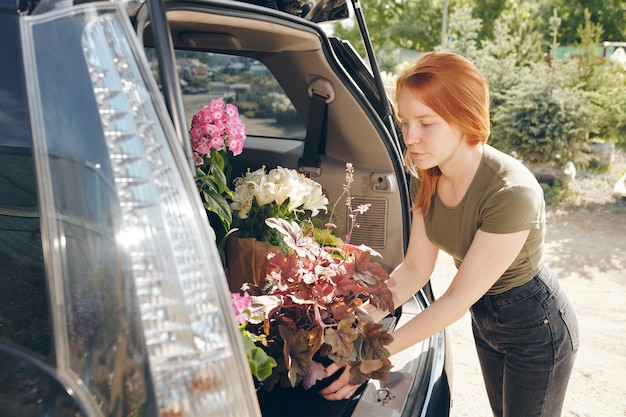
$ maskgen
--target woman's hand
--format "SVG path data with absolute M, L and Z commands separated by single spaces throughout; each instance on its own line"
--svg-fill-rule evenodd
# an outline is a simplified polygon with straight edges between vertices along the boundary
M 327 400 L 341 400 L 350 398 L 359 387 L 358 385 L 349 385 L 350 373 L 350 367 L 344 363 L 342 364 L 333 363 L 325 368 L 324 377 L 327 378 L 333 375 L 337 372 L 341 372 L 341 375 L 327 387 L 319 391 L 319 395 L 320 395 Z

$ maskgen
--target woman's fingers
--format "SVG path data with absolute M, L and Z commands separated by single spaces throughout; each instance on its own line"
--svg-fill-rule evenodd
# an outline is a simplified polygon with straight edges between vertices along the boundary
M 324 373 L 324 378 L 330 377 L 331 376 L 336 373 L 339 369 L 345 368 L 345 364 L 342 363 L 340 364 L 333 362 L 325 368 Z
M 342 373 L 339 378 L 323 389 L 319 393 L 322 397 L 328 400 L 340 400 L 350 398 L 354 393 L 358 387 L 358 385 L 350 385 L 349 382 L 350 376 L 349 367 L 344 367 Z M 328 375 L 331 375 L 335 373 L 339 367 L 336 364 L 332 364 L 327 367 L 325 372 L 329 372 Z M 328 369 L 334 366 L 335 370 Z

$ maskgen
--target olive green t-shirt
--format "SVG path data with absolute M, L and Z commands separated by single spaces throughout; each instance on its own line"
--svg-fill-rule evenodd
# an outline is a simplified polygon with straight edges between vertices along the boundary
M 488 145 L 484 145 L 484 151 L 481 163 L 465 195 L 456 207 L 448 207 L 441 201 L 436 193 L 432 198 L 430 210 L 425 219 L 426 232 L 431 242 L 452 256 L 457 267 L 460 267 L 477 231 L 482 230 L 489 233 L 512 233 L 530 229 L 529 235 L 522 249 L 512 264 L 486 294 L 498 294 L 527 282 L 537 274 L 543 261 L 543 245 L 545 225 L 545 204 L 542 189 L 533 175 L 522 163 L 510 156 Z M 411 182 L 411 193 L 413 199 L 417 192 L 420 182 L 414 177 Z

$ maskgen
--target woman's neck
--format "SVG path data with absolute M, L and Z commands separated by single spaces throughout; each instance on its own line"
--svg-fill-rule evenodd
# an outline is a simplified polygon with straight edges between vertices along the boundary
M 466 146 L 461 148 L 455 153 L 454 157 L 443 166 L 439 166 L 442 174 L 438 181 L 437 188 L 437 193 L 444 204 L 451 206 L 456 206 L 464 197 L 477 171 L 483 156 L 484 148 L 482 144 L 474 146 Z

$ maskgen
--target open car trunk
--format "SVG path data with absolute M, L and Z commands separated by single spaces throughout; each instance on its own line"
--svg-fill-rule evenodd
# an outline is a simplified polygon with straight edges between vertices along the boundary
M 360 227 L 352 232 L 351 243 L 368 245 L 383 256 L 377 260 L 390 272 L 404 258 L 410 227 L 410 206 L 407 177 L 402 163 L 401 146 L 385 100 L 377 89 L 375 77 L 349 44 L 326 35 L 323 27 L 293 15 L 247 3 L 208 1 L 166 2 L 166 14 L 178 70 L 178 87 L 182 92 L 185 119 L 189 127 L 192 116 L 212 99 L 221 97 L 237 105 L 247 128 L 247 137 L 242 155 L 230 159 L 233 168 L 230 180 L 262 167 L 269 169 L 279 166 L 299 170 L 321 184 L 330 202 L 337 202 L 336 213 L 340 227 L 349 224 L 349 211 L 338 198 L 343 192 L 346 163 L 352 163 L 355 173 L 351 192 L 354 205 L 369 203 L 372 207 L 358 219 Z M 393 357 L 394 370 L 387 381 L 369 381 L 351 401 L 329 402 L 317 396 L 314 389 L 308 392 L 299 389 L 268 395 L 259 393 L 263 415 L 270 416 L 448 415 L 450 402 L 449 384 L 445 371 L 445 333 L 442 332 Z M 429 285 L 413 299 L 397 310 L 397 325 L 401 325 L 433 301 Z M 140 10 L 136 15 L 137 30 L 144 41 L 148 57 L 156 64 L 155 38 L 148 17 Z M 347 232 L 340 228 L 337 235 Z

